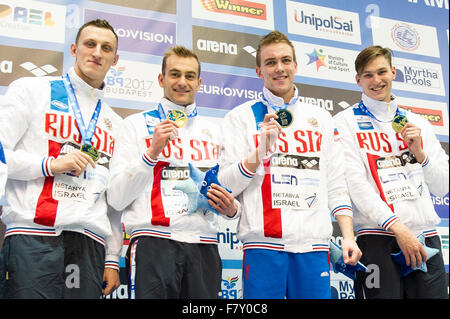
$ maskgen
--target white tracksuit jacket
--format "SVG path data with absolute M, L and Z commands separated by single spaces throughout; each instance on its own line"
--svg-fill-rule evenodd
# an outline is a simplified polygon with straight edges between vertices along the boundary
M 293 123 L 288 127 L 282 129 L 275 146 L 265 159 L 271 159 L 260 165 L 254 175 L 244 167 L 243 162 L 255 148 L 259 134 L 258 123 L 262 122 L 265 114 L 275 112 L 271 105 L 280 106 L 284 104 L 283 100 L 264 88 L 263 92 L 265 99 L 249 101 L 231 110 L 225 117 L 222 129 L 222 148 L 219 164 L 223 166 L 219 174 L 221 183 L 233 191 L 242 206 L 242 214 L 239 222 L 237 236 L 243 243 L 244 249 L 261 248 L 297 253 L 317 251 L 328 251 L 328 245 L 332 232 L 332 223 L 331 216 L 343 215 L 352 216 L 351 204 L 344 179 L 342 150 L 334 133 L 334 125 L 330 113 L 318 107 L 298 102 L 298 91 L 287 108 L 293 114 Z
M 107 215 L 106 191 L 109 177 L 109 163 L 114 147 L 114 138 L 122 120 L 107 104 L 103 101 L 92 143 L 101 153 L 95 169 L 88 165 L 85 173 L 78 177 L 66 174 L 53 175 L 50 169 L 50 161 L 58 156 L 80 148 L 81 138 L 72 109 L 68 103 L 67 94 L 61 77 L 30 77 L 19 79 L 11 83 L 0 105 L 0 139 L 4 145 L 6 158 L 8 165 L 8 178 L 2 220 L 7 226 L 6 235 L 21 234 L 49 236 L 56 236 L 65 230 L 83 233 L 104 245 L 106 240 L 106 263 L 108 267 L 118 268 L 121 247 L 123 242 L 122 238 L 111 239 L 112 232 L 110 221 Z M 103 98 L 103 91 L 91 87 L 76 75 L 72 67 L 69 71 L 69 76 L 76 95 L 85 124 L 88 125 L 98 100 Z M 121 228 L 120 223 L 114 227 Z
M 150 147 L 155 125 L 164 119 L 171 109 L 184 109 L 163 98 L 160 104 L 162 108 L 162 115 L 158 106 L 146 111 L 131 115 L 124 120 L 120 135 L 117 139 L 115 147 L 115 154 L 111 164 L 112 176 L 108 191 L 108 201 L 116 210 L 123 211 L 122 221 L 131 239 L 140 236 L 152 236 L 190 243 L 196 243 L 217 244 L 218 223 L 216 214 L 209 211 L 205 214 L 202 208 L 188 215 L 188 196 L 181 191 L 173 189 L 176 185 L 185 181 L 189 178 L 188 162 L 200 169 L 209 169 L 217 164 L 218 153 L 217 138 L 219 131 L 217 125 L 209 119 L 196 114 L 196 108 L 195 104 L 187 106 L 188 123 L 183 127 L 178 129 L 178 136 L 170 141 L 163 150 L 156 161 L 147 156 L 146 151 Z
M 357 236 L 368 234 L 388 235 L 393 236 L 389 229 L 396 221 L 401 220 L 416 236 L 422 233 L 426 236 L 436 235 L 435 226 L 439 223 L 440 219 L 436 213 L 430 196 L 430 192 L 438 196 L 443 196 L 448 193 L 449 185 L 449 177 L 448 158 L 437 139 L 430 124 L 427 120 L 416 114 L 406 111 L 406 116 L 410 122 L 420 127 L 424 152 L 427 157 L 422 164 L 417 162 L 399 133 L 395 132 L 392 128 L 391 123 L 397 109 L 397 102 L 395 98 L 390 102 L 390 106 L 385 102 L 374 100 L 363 94 L 362 101 L 367 108 L 379 121 L 361 112 L 357 104 L 339 113 L 335 117 L 345 155 L 345 168 L 349 191 L 354 205 L 354 225 Z

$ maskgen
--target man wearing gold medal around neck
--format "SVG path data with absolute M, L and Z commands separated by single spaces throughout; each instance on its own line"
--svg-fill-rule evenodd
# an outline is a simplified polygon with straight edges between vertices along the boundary
M 448 298 L 444 266 L 440 246 L 440 241 L 436 228 L 440 221 L 430 196 L 430 192 L 438 196 L 445 196 L 448 192 L 448 158 L 436 137 L 432 127 L 427 120 L 416 114 L 403 110 L 397 105 L 398 99 L 392 93 L 392 83 L 396 75 L 396 69 L 392 66 L 390 49 L 379 46 L 371 46 L 361 51 L 355 61 L 356 82 L 363 90 L 361 102 L 337 114 L 335 118 L 343 146 L 346 162 L 346 177 L 354 207 L 354 223 L 358 245 L 364 253 L 360 261 L 371 269 L 373 273 L 358 273 L 355 282 L 355 294 L 357 298 L 377 299 L 430 298 Z
M 156 107 L 125 118 L 121 136 L 117 140 L 115 146 L 115 158 L 111 164 L 112 177 L 108 191 L 108 199 L 113 207 L 123 211 L 123 221 L 126 231 L 130 236 L 130 242 L 127 254 L 127 269 L 129 273 L 129 295 L 130 299 L 167 298 L 173 299 L 186 298 L 219 298 L 221 283 L 221 260 L 218 252 L 217 241 L 218 223 L 216 214 L 203 208 L 189 210 L 195 198 L 175 188 L 193 178 L 189 165 L 198 168 L 208 169 L 217 165 L 217 127 L 212 121 L 197 114 L 195 95 L 201 84 L 199 60 L 193 52 L 182 46 L 169 48 L 163 59 L 162 70 L 157 79 L 164 92 L 164 97 Z M 225 218 L 237 217 L 238 204 L 227 190 L 212 183 L 207 195 L 210 205 Z
M 75 41 L 69 49 L 76 61 L 64 76 L 25 77 L 11 83 L 5 97 L 0 103 L 1 121 L 0 138 L 5 145 L 9 172 L 4 211 L 2 221 L 7 225 L 6 238 L 2 249 L 5 265 L 5 273 L 1 273 L 0 277 L 6 276 L 4 298 L 22 299 L 99 298 L 110 293 L 120 285 L 118 272 L 121 248 L 123 243 L 120 220 L 114 223 L 108 209 L 105 192 L 109 175 L 108 163 L 112 155 L 114 137 L 122 120 L 103 100 L 104 79 L 110 67 L 118 63 L 118 38 L 112 26 L 105 20 L 96 19 L 85 23 L 78 31 Z M 81 130 L 79 118 L 89 125 L 90 130 Z M 70 273 L 74 274 L 72 286 L 66 279 Z M 82 151 L 83 147 L 91 149 L 92 156 Z M 64 77 L 70 85 L 70 91 L 64 82 Z M 112 228 L 116 231 L 117 236 L 112 236 Z M 96 163 L 94 159 L 99 156 L 101 160 Z

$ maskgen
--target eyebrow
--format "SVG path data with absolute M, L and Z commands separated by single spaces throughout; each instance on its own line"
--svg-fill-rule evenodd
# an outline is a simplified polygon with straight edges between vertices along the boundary
M 167 71 L 168 72 L 177 72 L 182 73 L 184 72 L 176 68 L 172 68 Z M 197 76 L 197 72 L 195 71 L 187 71 L 184 73 L 188 74 L 192 74 L 196 76 Z
M 113 46 L 115 45 L 109 41 L 103 41 L 103 42 L 97 39 L 93 38 L 87 38 L 83 40 L 83 42 L 90 41 L 92 41 L 100 43 L 103 45 L 105 44 Z
M 365 70 L 360 73 L 362 74 L 366 74 L 375 73 L 381 71 L 388 70 L 388 68 L 386 67 L 382 67 L 378 69 L 377 69 L 374 71 Z
M 264 62 L 272 60 L 276 60 L 278 58 L 276 57 L 271 57 L 266 59 L 265 58 Z M 289 55 L 284 56 L 280 57 L 280 59 L 284 59 L 286 58 L 293 59 L 293 57 Z

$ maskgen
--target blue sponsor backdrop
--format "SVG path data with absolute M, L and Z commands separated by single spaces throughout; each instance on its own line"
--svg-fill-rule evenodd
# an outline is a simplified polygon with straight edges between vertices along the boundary
M 262 88 L 262 81 L 256 77 L 254 66 L 246 62 L 250 55 L 254 56 L 255 40 L 273 28 L 286 33 L 292 41 L 317 46 L 316 51 L 306 52 L 308 61 L 305 65 L 299 65 L 299 73 L 296 77 L 296 84 L 306 84 L 308 88 L 317 87 L 359 92 L 359 86 L 343 79 L 352 72 L 352 54 L 374 43 L 373 39 L 381 37 L 385 43 L 391 43 L 395 58 L 400 58 L 404 77 L 395 79 L 403 85 L 395 87 L 394 93 L 409 101 L 420 100 L 418 107 L 426 109 L 428 100 L 433 112 L 437 111 L 440 117 L 433 125 L 440 125 L 438 140 L 448 144 L 449 48 L 449 0 L 342 0 L 338 1 L 328 0 L 279 1 L 265 0 L 154 0 L 99 0 L 95 1 L 79 0 L 0 0 L 0 95 L 5 93 L 8 83 L 2 80 L 24 70 L 23 62 L 33 62 L 31 57 L 8 56 L 8 47 L 23 49 L 24 56 L 27 48 L 63 52 L 63 69 L 54 71 L 41 65 L 33 66 L 44 74 L 56 75 L 64 73 L 75 63 L 69 51 L 70 44 L 74 41 L 77 29 L 87 20 L 97 17 L 108 19 L 115 28 L 119 37 L 119 65 L 111 74 L 134 70 L 127 93 L 129 98 L 117 94 L 108 98 L 108 102 L 123 116 L 156 105 L 160 93 L 155 85 L 164 50 L 173 45 L 182 44 L 199 53 L 208 55 L 208 62 L 202 63 L 203 85 L 197 97 L 200 114 L 221 119 L 235 105 L 258 96 Z M 241 247 L 235 236 L 235 224 L 226 224 L 218 236 L 224 263 L 223 298 L 239 298 L 242 292 L 240 283 Z M 44 25 L 50 27 L 60 13 L 52 5 L 63 7 L 65 14 L 61 27 L 65 28 L 64 42 L 30 40 L 34 32 L 43 32 Z M 448 224 L 449 212 L 448 194 L 444 198 L 434 197 L 435 208 L 442 219 L 440 227 L 446 259 L 448 266 Z M 342 69 L 342 76 L 332 77 L 318 73 L 326 68 L 327 60 L 321 60 L 321 46 L 334 53 L 333 64 Z M 352 284 L 339 277 L 333 291 L 336 298 L 352 298 Z M 204 30 L 205 34 L 215 29 L 221 32 L 199 42 L 193 30 Z M 139 74 L 140 65 L 150 67 L 154 74 Z M 23 29 L 24 36 L 9 36 L 11 29 Z M 114 297 L 125 297 L 126 289 L 121 287 Z M 145 85 L 145 99 L 134 98 L 132 94 L 142 94 Z M 344 108 L 337 107 L 336 100 L 334 109 L 328 109 L 334 114 Z M 317 74 L 312 74 L 310 66 L 314 62 Z M 306 57 L 303 52 L 298 56 L 298 60 Z M 346 101 L 351 104 L 357 101 Z

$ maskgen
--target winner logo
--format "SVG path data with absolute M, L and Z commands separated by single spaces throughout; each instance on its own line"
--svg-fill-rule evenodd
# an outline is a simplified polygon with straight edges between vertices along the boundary
M 202 5 L 206 10 L 214 12 L 221 13 L 229 14 L 251 18 L 263 20 L 267 20 L 266 13 L 266 6 L 263 4 L 252 2 L 240 0 L 200 0 Z

